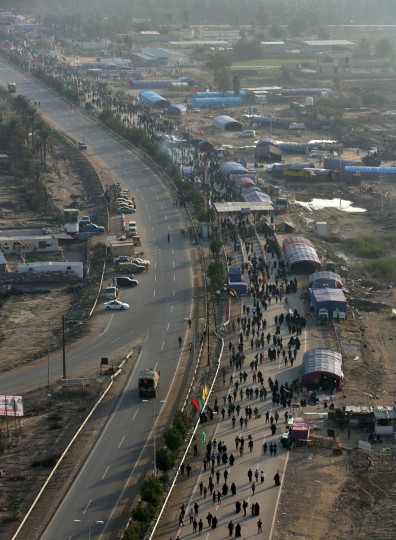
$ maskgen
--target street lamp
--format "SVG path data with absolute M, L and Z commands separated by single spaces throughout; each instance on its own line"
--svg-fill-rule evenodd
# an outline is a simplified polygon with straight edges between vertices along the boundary
M 153 471 L 155 477 L 157 475 L 156 456 L 156 397 L 154 397 L 153 400 L 153 450 L 154 454 L 153 459 Z M 166 403 L 166 400 L 160 400 L 160 403 Z M 147 403 L 150 401 L 148 400 L 142 400 L 142 402 Z
M 51 386 L 50 385 L 50 358 L 51 338 L 51 321 L 49 320 L 44 320 L 45 323 L 48 327 L 48 346 L 47 365 L 47 387 Z
M 91 538 L 91 522 L 90 520 L 84 521 L 86 520 L 77 519 L 72 520 L 76 523 L 83 523 L 88 524 L 88 540 L 92 539 Z M 93 521 L 92 523 L 100 524 L 104 524 L 104 522 L 103 520 Z

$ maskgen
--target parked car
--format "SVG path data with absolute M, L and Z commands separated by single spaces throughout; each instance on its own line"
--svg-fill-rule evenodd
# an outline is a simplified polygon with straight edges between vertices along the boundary
M 146 269 L 143 265 L 139 265 L 135 263 L 129 262 L 121 262 L 118 267 L 120 272 L 124 273 L 128 273 L 132 272 L 137 273 L 141 273 L 146 271 Z
M 99 226 L 95 224 L 91 223 L 87 223 L 82 226 L 80 226 L 80 232 L 82 233 L 101 234 L 105 232 L 105 228 L 103 226 Z
M 120 214 L 134 214 L 136 211 L 136 209 L 130 206 L 121 206 L 117 208 L 117 213 Z
M 147 269 L 150 265 L 150 261 L 149 260 L 145 260 L 140 258 L 132 258 L 132 262 L 137 264 L 140 265 L 145 266 Z
M 85 142 L 78 142 L 78 146 L 79 150 L 86 150 L 87 148 L 87 146 Z
M 113 300 L 105 303 L 104 302 L 105 310 L 124 310 L 129 309 L 129 304 L 122 302 L 118 300 Z
M 239 136 L 242 137 L 254 137 L 256 136 L 256 132 L 253 130 L 244 130 L 240 132 Z
M 138 280 L 130 278 L 131 277 L 122 276 L 118 276 L 114 278 L 115 284 L 116 282 L 117 287 L 135 287 L 139 284 Z
M 115 286 L 109 286 L 105 288 L 105 295 L 107 300 L 113 300 L 117 298 L 118 294 L 118 288 Z
M 91 223 L 91 221 L 90 216 L 84 216 L 80 219 L 79 223 L 81 227 L 82 225 Z
M 128 262 L 130 261 L 130 257 L 126 255 L 120 255 L 112 259 L 114 264 L 118 264 L 120 262 Z

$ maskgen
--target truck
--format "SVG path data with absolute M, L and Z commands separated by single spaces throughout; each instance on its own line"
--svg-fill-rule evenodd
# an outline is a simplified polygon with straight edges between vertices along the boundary
M 16 83 L 14 82 L 9 82 L 8 85 L 8 92 L 11 93 L 16 93 Z
M 160 372 L 154 368 L 151 368 L 140 371 L 138 384 L 139 392 L 139 397 L 144 398 L 156 397 L 158 388 L 159 388 Z

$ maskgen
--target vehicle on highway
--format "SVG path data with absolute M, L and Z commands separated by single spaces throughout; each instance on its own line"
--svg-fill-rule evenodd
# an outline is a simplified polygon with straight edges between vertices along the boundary
M 122 302 L 118 300 L 113 300 L 105 303 L 104 302 L 105 310 L 124 310 L 129 309 L 129 304 Z
M 105 232 L 105 228 L 103 226 L 99 226 L 95 224 L 91 223 L 87 223 L 80 227 L 79 229 L 81 233 L 101 234 Z
M 130 258 L 128 255 L 120 255 L 114 258 L 113 259 L 113 263 L 116 264 L 117 264 L 121 262 L 130 262 L 131 259 Z
M 117 213 L 120 214 L 134 214 L 136 211 L 136 209 L 130 206 L 121 206 L 117 208 Z
M 146 267 L 142 265 L 139 265 L 135 263 L 131 262 L 121 262 L 123 263 L 119 263 L 119 271 L 123 273 L 127 273 L 132 272 L 137 273 L 141 273 L 146 271 Z
M 136 258 L 132 258 L 131 262 L 136 264 L 141 265 L 147 268 L 150 266 L 150 262 L 149 260 L 145 260 L 138 257 Z
M 138 280 L 129 277 L 123 276 L 118 276 L 114 278 L 114 282 L 116 283 L 117 287 L 133 287 L 131 288 L 138 286 L 139 283 Z
M 78 142 L 78 146 L 79 150 L 86 150 L 87 148 L 87 146 L 85 142 Z
M 138 384 L 139 392 L 139 396 L 142 398 L 156 397 L 158 388 L 159 388 L 160 372 L 155 369 L 151 368 L 140 371 Z
M 9 82 L 8 85 L 8 92 L 11 93 L 16 93 L 16 83 L 14 82 Z

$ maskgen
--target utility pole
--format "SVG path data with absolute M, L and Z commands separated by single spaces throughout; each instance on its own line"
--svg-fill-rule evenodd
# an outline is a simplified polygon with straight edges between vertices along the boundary
M 65 379 L 67 378 L 66 369 L 66 362 L 65 343 L 65 318 L 62 314 L 62 336 L 63 356 L 63 379 Z

